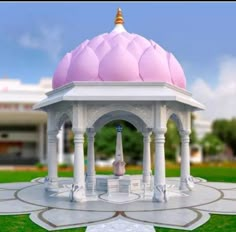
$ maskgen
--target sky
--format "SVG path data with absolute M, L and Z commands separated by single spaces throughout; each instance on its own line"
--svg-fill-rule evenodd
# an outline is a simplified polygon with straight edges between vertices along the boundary
M 230 118 L 236 115 L 236 78 L 236 2 L 118 2 L 20 2 L 0 2 L 0 78 L 6 77 L 14 79 L 20 79 L 24 83 L 38 83 L 41 77 L 52 77 L 58 63 L 65 53 L 72 50 L 85 40 L 106 32 L 110 32 L 114 27 L 114 20 L 118 6 L 122 9 L 125 21 L 125 27 L 128 32 L 139 34 L 156 42 L 166 50 L 173 53 L 183 67 L 187 82 L 187 90 L 192 92 L 194 98 L 205 104 L 207 110 L 201 114 L 201 117 L 211 120 L 218 118 Z

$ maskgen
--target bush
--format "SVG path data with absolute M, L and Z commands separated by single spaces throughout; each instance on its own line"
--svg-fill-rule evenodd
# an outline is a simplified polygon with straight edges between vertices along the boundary
M 57 166 L 60 168 L 68 168 L 70 166 L 68 164 L 64 163 L 60 164 Z
M 39 162 L 34 165 L 39 169 L 43 169 L 41 168 L 45 167 L 45 165 Z

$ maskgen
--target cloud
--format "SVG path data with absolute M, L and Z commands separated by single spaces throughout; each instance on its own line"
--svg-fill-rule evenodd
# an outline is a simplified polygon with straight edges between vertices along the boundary
M 215 119 L 223 118 L 227 119 L 231 119 L 232 117 L 236 117 L 236 61 L 236 57 L 230 56 L 223 56 L 219 61 L 219 74 L 216 78 L 216 83 L 218 80 L 217 87 L 213 88 L 209 86 L 206 81 L 199 77 L 193 84 L 191 88 L 192 93 L 194 98 L 202 103 L 206 106 L 206 110 L 201 112 L 197 113 L 200 117 L 211 121 Z
M 47 53 L 50 59 L 55 60 L 57 60 L 62 49 L 62 33 L 61 29 L 56 27 L 54 28 L 50 28 L 43 26 L 41 27 L 40 27 L 38 32 L 35 36 L 31 33 L 26 33 L 20 36 L 19 41 L 18 41 L 20 45 L 26 48 L 29 48 L 39 50 Z

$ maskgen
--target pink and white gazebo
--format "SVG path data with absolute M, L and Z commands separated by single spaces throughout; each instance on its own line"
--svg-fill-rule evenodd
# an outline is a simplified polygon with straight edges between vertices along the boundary
M 143 173 L 140 181 L 153 189 L 153 200 L 161 202 L 166 200 L 165 152 L 164 148 L 166 127 L 168 119 L 172 119 L 176 122 L 181 138 L 181 176 L 179 186 L 181 190 L 191 190 L 194 185 L 190 172 L 189 136 L 191 127 L 191 112 L 204 109 L 204 106 L 192 98 L 191 94 L 186 89 L 186 81 L 183 69 L 173 54 L 168 52 L 156 43 L 139 35 L 127 32 L 124 27 L 124 21 L 119 8 L 115 20 L 115 28 L 109 33 L 101 34 L 90 40 L 86 40 L 76 48 L 65 55 L 58 65 L 53 78 L 53 90 L 47 93 L 47 98 L 35 105 L 34 109 L 47 112 L 48 116 L 47 130 L 48 152 L 48 176 L 45 180 L 45 188 L 49 191 L 57 191 L 58 187 L 57 158 L 57 135 L 63 123 L 69 119 L 72 123 L 72 127 L 74 134 L 74 177 L 71 189 L 71 200 L 77 201 L 86 200 L 86 189 L 96 185 L 94 142 L 96 131 L 109 122 L 115 120 L 126 120 L 135 126 L 143 135 L 144 148 L 143 153 Z M 155 147 L 154 176 L 153 187 L 150 183 L 151 179 L 150 136 L 152 132 L 155 136 Z M 85 181 L 84 154 L 84 136 L 86 132 L 88 137 L 88 157 L 87 172 Z

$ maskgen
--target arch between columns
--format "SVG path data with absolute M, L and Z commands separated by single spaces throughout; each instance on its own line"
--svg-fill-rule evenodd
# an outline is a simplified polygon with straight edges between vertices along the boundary
M 148 125 L 137 115 L 133 113 L 125 111 L 126 110 L 113 110 L 100 116 L 94 123 L 91 128 L 87 128 L 87 133 L 88 137 L 89 137 L 88 144 L 88 152 L 87 156 L 89 157 L 88 160 L 88 169 L 90 173 L 88 173 L 89 181 L 90 183 L 94 181 L 95 179 L 95 173 L 96 173 L 93 166 L 94 164 L 95 155 L 94 152 L 94 148 L 90 147 L 90 143 L 92 147 L 94 144 L 94 136 L 96 132 L 97 131 L 105 125 L 110 122 L 117 120 L 123 120 L 128 122 L 132 124 L 138 131 L 142 133 L 144 137 L 143 141 L 144 145 L 143 154 L 143 182 L 144 182 L 150 186 L 151 177 L 152 173 L 151 168 L 151 164 L 150 141 L 150 137 L 152 129 L 153 128 L 148 128 Z M 89 151 L 93 151 L 93 154 L 90 154 Z M 89 136 L 91 133 L 92 136 Z
M 189 144 L 190 140 L 189 136 L 191 132 L 191 113 L 186 111 L 180 112 L 175 112 L 171 110 L 169 110 L 167 120 L 172 119 L 175 123 L 177 127 L 179 134 L 181 142 L 181 146 L 180 151 L 181 155 L 180 172 L 181 179 L 180 182 L 180 187 L 179 185 L 180 190 L 191 190 L 194 186 L 193 179 L 190 173 L 190 148 Z
M 124 104 L 118 103 L 104 104 L 100 103 L 102 104 L 95 104 L 97 105 L 89 104 L 87 106 L 87 115 L 89 115 L 89 118 L 87 118 L 87 128 L 90 128 L 94 126 L 95 123 L 98 128 L 99 128 L 99 123 L 101 124 L 101 128 L 103 124 L 105 125 L 110 119 L 108 118 L 115 118 L 111 120 L 122 119 L 126 120 L 129 122 L 134 125 L 137 129 L 141 131 L 145 127 L 149 128 L 153 128 L 154 123 L 153 104 L 151 103 L 147 104 L 137 103 L 122 103 Z
M 69 122 L 73 123 L 73 121 L 71 117 L 70 113 L 66 112 L 59 112 L 56 114 L 55 123 L 56 121 L 56 125 L 57 131 L 58 129 L 59 131 L 62 126 L 66 121 L 71 121 Z
M 140 132 L 141 132 L 145 131 L 148 127 L 148 125 L 138 116 L 133 113 L 132 113 L 125 111 L 120 110 L 116 110 L 106 113 L 98 118 L 97 119 L 93 124 L 91 127 L 92 129 L 93 127 L 96 132 L 108 123 L 117 120 L 122 120 L 126 121 L 130 123 Z
M 168 115 L 167 119 L 167 123 L 169 119 L 170 119 L 175 122 L 176 125 L 179 133 L 181 131 L 183 130 L 183 121 L 182 123 L 183 118 L 179 114 L 175 112 L 171 112 L 171 113 L 172 114 Z

